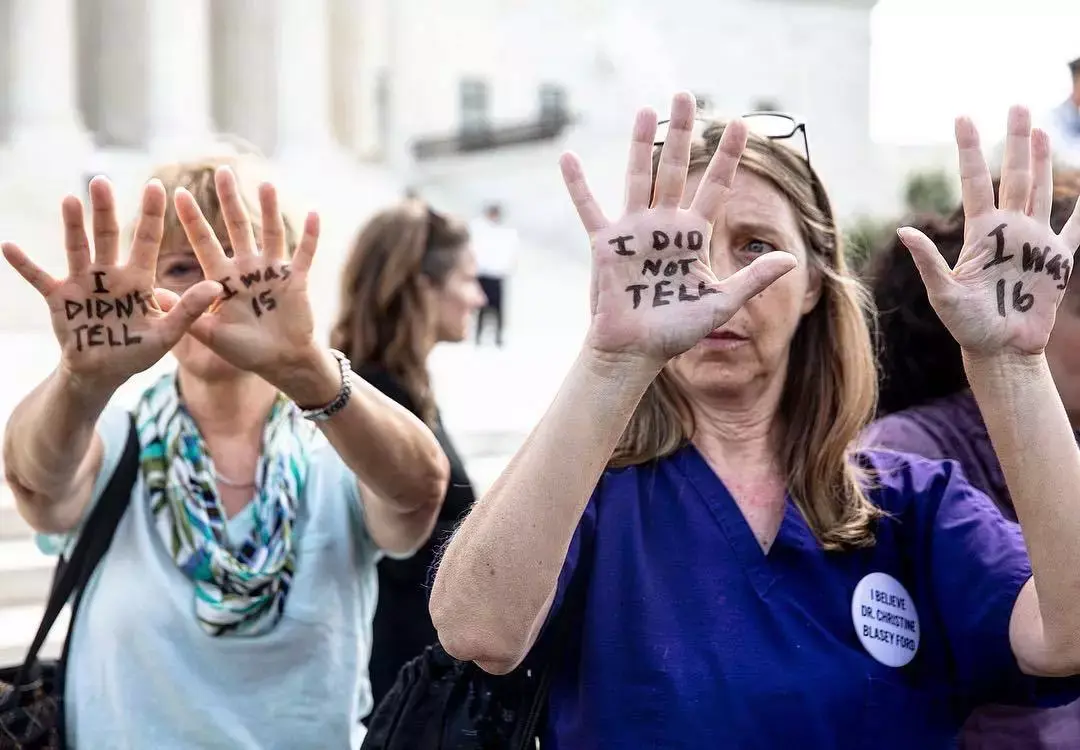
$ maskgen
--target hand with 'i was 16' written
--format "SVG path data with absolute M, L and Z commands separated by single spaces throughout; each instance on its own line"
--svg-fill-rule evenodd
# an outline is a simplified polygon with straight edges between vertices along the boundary
M 974 124 L 965 117 L 956 122 L 965 222 L 965 242 L 954 269 L 950 269 L 931 240 L 917 230 L 901 227 L 899 235 L 912 254 L 936 312 L 965 353 L 978 356 L 1041 354 L 1047 344 L 1064 291 L 1074 268 L 1074 253 L 1080 245 L 1080 203 L 1059 235 L 1054 232 L 1049 223 L 1053 199 L 1051 148 L 1045 131 L 1032 130 L 1030 112 L 1019 106 L 1010 111 L 998 201 Z

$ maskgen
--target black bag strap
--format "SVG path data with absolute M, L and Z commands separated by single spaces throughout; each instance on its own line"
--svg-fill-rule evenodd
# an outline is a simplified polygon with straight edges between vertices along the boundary
M 541 719 L 547 708 L 550 687 L 555 671 L 562 666 L 574 634 L 580 631 L 582 617 L 584 610 L 591 563 L 590 558 L 583 549 L 569 584 L 563 601 L 549 626 L 550 632 L 542 639 L 539 650 L 537 688 L 525 720 L 514 739 L 513 747 L 519 750 L 532 750 Z
M 132 416 L 124 452 L 111 478 L 85 521 L 74 549 L 66 562 L 62 556 L 57 565 L 54 582 L 45 611 L 31 646 L 16 679 L 15 688 L 21 687 L 33 672 L 41 649 L 60 613 L 74 593 L 79 592 L 72 610 L 69 637 L 76 616 L 82 593 L 99 563 L 109 548 L 120 521 L 127 509 L 139 469 L 139 443 L 135 422 Z M 68 639 L 63 649 L 66 654 Z

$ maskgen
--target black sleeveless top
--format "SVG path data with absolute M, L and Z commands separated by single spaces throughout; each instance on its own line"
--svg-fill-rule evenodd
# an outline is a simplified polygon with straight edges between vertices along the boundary
M 369 669 L 373 696 L 373 706 L 377 706 L 392 686 L 401 667 L 423 651 L 424 647 L 437 641 L 437 636 L 428 611 L 429 581 L 436 555 L 475 500 L 473 488 L 457 451 L 438 418 L 432 431 L 450 462 L 450 478 L 443 506 L 431 538 L 413 557 L 406 560 L 382 559 L 378 564 L 379 593 L 373 628 L 373 644 Z M 356 368 L 357 374 L 384 394 L 419 416 L 418 408 L 400 382 L 383 368 L 372 365 L 361 365 Z

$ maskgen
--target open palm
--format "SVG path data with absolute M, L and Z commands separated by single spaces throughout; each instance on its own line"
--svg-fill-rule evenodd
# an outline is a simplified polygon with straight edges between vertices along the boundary
M 54 278 L 30 259 L 16 244 L 4 243 L 3 254 L 12 267 L 43 295 L 50 310 L 53 329 L 61 349 L 61 366 L 80 378 L 114 387 L 155 364 L 173 347 L 222 289 L 216 282 L 202 282 L 189 289 L 182 298 L 154 287 L 156 261 L 164 229 L 166 194 L 161 182 L 153 181 L 146 186 L 127 265 L 118 263 L 119 231 L 112 188 L 106 179 L 98 177 L 90 182 L 94 252 L 93 260 L 84 224 L 83 205 L 79 199 L 69 195 L 62 204 L 68 274 L 62 281 Z
M 1050 146 L 1046 133 L 1031 128 L 1030 114 L 1022 107 L 1011 109 L 998 199 L 995 203 L 993 185 L 974 125 L 964 117 L 957 120 L 956 138 L 959 151 L 965 219 L 965 242 L 954 269 L 950 269 L 934 245 L 924 234 L 909 228 L 900 229 L 900 235 L 910 251 L 926 286 L 930 302 L 951 334 L 965 351 L 983 356 L 1001 353 L 1038 354 L 1044 350 L 1055 322 L 1056 312 L 1073 269 L 1073 256 L 1080 243 L 1080 203 L 1059 236 L 1049 225 L 1054 193 Z
M 641 110 L 635 122 L 627 175 L 625 211 L 614 223 L 606 218 L 589 189 L 579 159 L 570 153 L 560 161 L 565 183 L 592 243 L 592 319 L 588 345 L 602 353 L 643 355 L 662 363 L 688 350 L 709 333 L 724 324 L 748 300 L 795 266 L 795 257 L 783 252 L 770 253 L 722 281 L 715 277 L 709 263 L 710 229 L 721 209 L 746 143 L 747 127 L 737 120 L 728 126 L 688 209 L 680 208 L 687 178 L 695 103 L 691 94 L 679 94 L 673 100 L 669 133 L 662 151 L 653 189 L 652 152 L 657 123 L 655 111 Z
M 257 246 L 251 222 L 239 194 L 235 176 L 228 168 L 222 167 L 215 174 L 215 181 L 234 256 L 228 257 L 192 195 L 179 189 L 175 197 L 177 214 L 205 275 L 221 284 L 223 291 L 216 304 L 192 326 L 190 333 L 236 367 L 266 377 L 295 365 L 311 352 L 314 344 L 314 325 L 307 287 L 308 271 L 317 246 L 319 227 L 318 217 L 313 213 L 307 217 L 302 238 L 291 259 L 287 257 L 285 229 L 274 187 L 268 184 L 260 186 L 262 238 Z

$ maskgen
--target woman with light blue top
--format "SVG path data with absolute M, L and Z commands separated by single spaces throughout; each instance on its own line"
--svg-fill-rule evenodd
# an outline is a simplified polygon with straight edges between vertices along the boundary
M 93 259 L 83 224 L 83 207 L 73 196 L 63 202 L 69 277 L 51 278 L 13 244 L 2 247 L 9 263 L 47 299 L 62 356 L 56 370 L 15 409 L 5 435 L 5 468 L 21 514 L 38 532 L 43 549 L 67 552 L 119 463 L 133 425 L 139 442 L 139 469 L 130 505 L 89 586 L 73 626 L 65 687 L 66 734 L 76 748 L 227 748 L 234 750 L 359 747 L 371 699 L 366 671 L 377 588 L 375 564 L 381 555 L 408 556 L 428 538 L 444 495 L 449 466 L 435 439 L 418 419 L 351 373 L 347 358 L 315 343 L 307 280 L 319 233 L 318 216 L 308 215 L 299 243 L 280 214 L 273 186 L 261 185 L 257 199 L 243 194 L 233 171 L 219 162 L 206 162 L 165 168 L 146 186 L 127 265 L 118 262 L 119 233 L 111 187 L 102 177 L 91 182 Z M 171 351 L 179 365 L 144 391 L 133 413 L 109 403 L 118 387 Z M 258 202 L 262 220 L 254 230 L 249 217 Z

